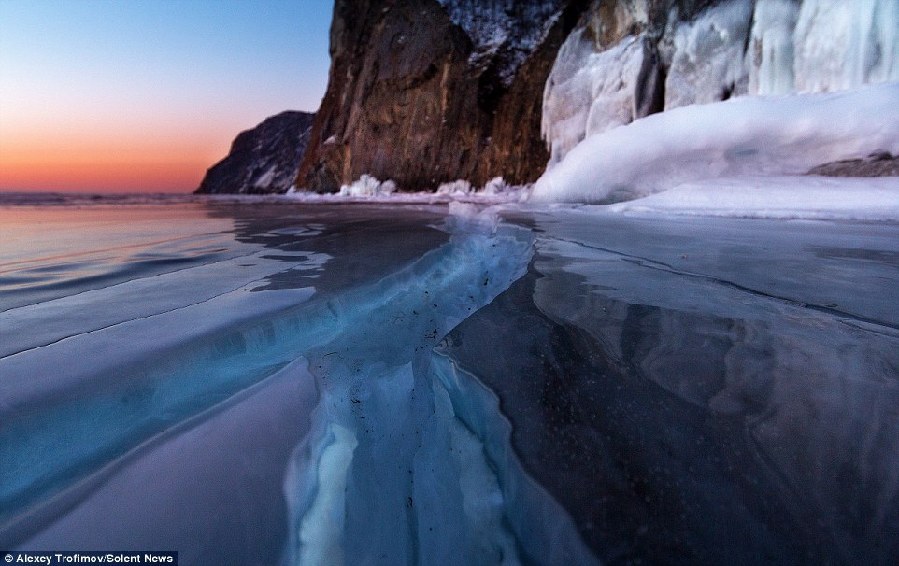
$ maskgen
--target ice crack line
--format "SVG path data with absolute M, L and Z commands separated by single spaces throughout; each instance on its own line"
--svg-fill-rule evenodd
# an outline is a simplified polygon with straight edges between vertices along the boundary
M 147 320 L 185 310 L 190 308 L 209 303 L 214 300 L 249 287 L 265 280 L 270 276 L 265 275 L 245 282 L 237 286 L 201 300 L 185 304 L 177 307 L 123 320 L 86 331 L 65 335 L 48 342 L 39 343 L 29 347 L 0 356 L 0 362 L 9 357 L 57 344 L 76 337 L 90 335 L 138 321 Z M 171 272 L 164 274 L 158 274 L 151 277 L 159 277 L 171 274 Z M 294 268 L 303 264 L 303 261 L 293 265 Z M 5 314 L 0 311 L 0 315 Z
M 181 268 L 148 275 L 139 275 L 118 281 L 110 285 L 103 285 L 80 290 L 71 294 L 53 298 L 49 300 L 36 303 L 30 303 L 11 307 L 6 309 L 0 310 L 0 315 L 20 309 L 32 307 L 51 303 L 57 301 L 71 299 L 87 293 L 103 291 L 116 288 L 127 284 L 149 279 L 168 276 L 195 269 L 215 265 L 221 263 L 253 257 L 258 257 L 259 251 L 251 252 L 253 253 L 237 255 L 211 261 L 203 262 Z M 101 275 L 88 278 L 93 281 L 107 279 L 115 276 Z M 58 284 L 52 284 L 58 286 L 63 286 L 71 283 L 69 282 Z M 50 286 L 43 286 L 41 289 L 54 288 Z
M 833 316 L 839 319 L 847 319 L 899 331 L 899 326 L 885 321 L 848 312 L 826 305 L 804 302 L 784 296 L 762 291 L 714 276 L 679 269 L 667 263 L 599 246 L 592 246 L 578 241 L 561 238 L 553 238 L 583 248 L 599 251 L 620 257 L 624 261 L 650 269 L 709 282 L 726 287 L 758 297 L 776 301 L 795 307 L 812 310 Z
M 515 564 L 516 545 L 502 523 L 501 497 L 489 528 L 478 528 L 477 517 L 462 504 L 473 483 L 497 481 L 489 473 L 474 480 L 468 473 L 483 454 L 480 441 L 463 432 L 450 412 L 440 410 L 430 353 L 439 340 L 461 321 L 490 301 L 524 273 L 532 255 L 532 236 L 525 230 L 507 225 L 488 235 L 473 228 L 453 230 L 449 243 L 420 259 L 407 269 L 380 282 L 373 301 L 357 294 L 332 303 L 339 329 L 333 340 L 313 349 L 308 357 L 322 393 L 320 404 L 313 416 L 313 431 L 297 449 L 285 485 L 290 511 L 290 538 L 286 552 L 286 563 L 308 563 L 328 555 L 352 564 L 373 557 L 388 563 L 418 563 L 421 556 L 444 557 L 444 562 L 493 563 L 496 555 L 506 555 Z

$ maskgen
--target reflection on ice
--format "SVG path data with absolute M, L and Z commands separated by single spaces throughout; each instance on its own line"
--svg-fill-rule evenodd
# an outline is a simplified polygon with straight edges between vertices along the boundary
M 34 517 L 36 525 L 52 518 L 56 520 L 32 538 L 18 545 L 23 548 L 52 550 L 94 548 L 177 548 L 182 564 L 238 564 L 266 566 L 277 563 L 283 540 L 287 510 L 279 488 L 293 447 L 308 433 L 308 417 L 318 398 L 305 369 L 305 360 L 300 359 L 221 405 L 177 427 L 175 432 L 141 447 L 132 456 L 108 467 L 95 480 L 82 485 L 77 497 L 55 502 L 48 517 Z M 11 533 L 1 533 L 5 542 Z
M 891 534 L 899 527 L 899 420 L 894 409 L 899 401 L 899 335 L 895 329 L 896 227 L 853 225 L 779 225 L 766 222 L 634 220 L 594 217 L 580 224 L 577 212 L 541 222 L 534 264 L 526 276 L 450 334 L 448 354 L 494 389 L 513 425 L 512 441 L 526 468 L 571 512 L 584 538 L 604 561 L 756 562 L 763 555 L 787 562 L 885 563 L 899 551 Z M 823 263 L 819 254 L 836 240 L 857 246 L 853 258 Z M 839 304 L 811 302 L 815 295 L 839 297 Z M 816 270 L 823 275 L 808 290 L 807 276 Z M 751 232 L 753 238 L 741 249 L 733 244 Z

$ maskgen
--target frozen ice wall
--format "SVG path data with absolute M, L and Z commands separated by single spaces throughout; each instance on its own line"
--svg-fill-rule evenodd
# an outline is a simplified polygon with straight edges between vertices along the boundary
M 744 46 L 752 15 L 752 4 L 738 0 L 734 0 L 709 9 L 694 22 L 680 22 L 675 26 L 673 35 L 674 51 L 665 84 L 665 110 L 691 104 L 713 102 L 728 98 L 733 95 L 745 93 L 746 72 L 743 62 Z
M 551 165 L 561 161 L 562 157 L 586 137 L 631 122 L 637 117 L 634 98 L 637 82 L 644 60 L 644 45 L 641 37 L 627 36 L 608 50 L 596 52 L 593 43 L 585 34 L 585 30 L 577 29 L 569 36 L 561 48 L 546 85 L 543 105 L 542 132 L 550 144 Z
M 805 0 L 802 5 L 793 38 L 795 53 L 795 88 L 801 91 L 829 91 L 853 88 L 863 84 L 899 80 L 899 0 L 856 0 L 849 2 L 837 0 Z
M 836 0 L 759 0 L 755 3 L 731 0 L 710 7 L 691 20 L 680 20 L 676 10 L 669 13 L 667 22 L 639 21 L 631 27 L 641 31 L 637 36 L 627 35 L 612 45 L 604 45 L 589 33 L 589 26 L 582 21 L 559 51 L 544 92 L 542 132 L 551 152 L 550 168 L 559 163 L 572 148 L 585 138 L 625 124 L 646 115 L 635 110 L 651 85 L 647 55 L 657 53 L 665 74 L 664 109 L 719 101 L 748 94 L 788 94 L 794 92 L 828 92 L 857 88 L 866 84 L 899 81 L 899 0 L 862 0 L 847 2 Z

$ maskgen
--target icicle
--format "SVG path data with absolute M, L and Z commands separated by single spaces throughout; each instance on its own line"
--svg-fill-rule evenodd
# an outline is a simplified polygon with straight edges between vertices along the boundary
M 793 64 L 794 60 L 793 49 L 793 33 L 798 15 L 799 6 L 795 0 L 758 0 L 755 8 L 749 46 L 746 57 L 749 74 L 749 94 L 789 94 L 794 88 Z

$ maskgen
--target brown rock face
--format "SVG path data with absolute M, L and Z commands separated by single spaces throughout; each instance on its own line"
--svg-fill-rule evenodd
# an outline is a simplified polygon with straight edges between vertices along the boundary
M 498 175 L 515 184 L 533 181 L 542 173 L 549 156 L 540 135 L 540 112 L 545 81 L 559 47 L 588 2 L 575 0 L 548 0 L 557 18 L 531 23 L 542 28 L 537 45 L 516 46 L 500 45 L 495 54 L 479 52 L 471 36 L 459 25 L 454 24 L 448 9 L 435 0 L 337 0 L 331 32 L 331 67 L 328 87 L 312 130 L 309 146 L 299 170 L 296 186 L 318 192 L 331 192 L 367 173 L 382 179 L 392 178 L 401 190 L 434 190 L 439 183 L 465 178 L 477 186 Z M 509 54 L 520 54 L 526 49 L 521 65 L 508 66 Z
M 833 162 L 820 165 L 815 167 L 808 172 L 808 175 L 842 177 L 874 177 L 899 176 L 899 155 L 893 156 L 888 152 L 884 151 L 871 154 L 865 159 L 856 159 Z
M 510 184 L 523 184 L 535 181 L 544 171 L 549 158 L 549 153 L 540 133 L 544 87 L 559 48 L 576 23 L 578 15 L 584 8 L 573 2 L 549 31 L 544 41 L 521 66 L 508 90 L 502 93 L 485 120 L 486 130 L 482 139 L 483 149 L 476 155 L 474 173 L 464 177 L 477 186 L 496 176 L 502 176 Z

